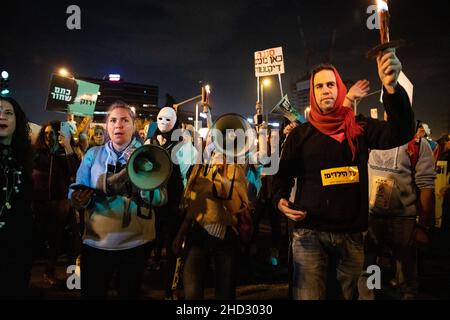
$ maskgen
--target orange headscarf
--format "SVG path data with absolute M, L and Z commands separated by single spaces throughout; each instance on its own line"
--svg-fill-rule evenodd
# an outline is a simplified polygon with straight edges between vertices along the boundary
M 338 92 L 334 107 L 330 113 L 323 114 L 316 101 L 314 93 L 314 75 L 311 76 L 310 83 L 310 95 L 311 109 L 309 117 L 309 122 L 322 133 L 329 136 L 342 143 L 342 141 L 346 138 L 352 153 L 352 158 L 354 161 L 357 150 L 357 137 L 363 134 L 364 130 L 362 125 L 356 122 L 354 113 L 352 109 L 344 106 L 343 105 L 347 90 L 339 74 L 333 66 L 332 69 L 335 75 Z

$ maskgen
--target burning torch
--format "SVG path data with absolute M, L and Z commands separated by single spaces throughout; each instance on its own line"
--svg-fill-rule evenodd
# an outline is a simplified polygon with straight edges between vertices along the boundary
M 371 49 L 367 52 L 367 58 L 373 59 L 377 57 L 379 53 L 387 49 L 392 48 L 397 48 L 401 47 L 405 45 L 405 40 L 395 40 L 391 41 L 389 34 L 389 24 L 390 16 L 387 1 L 381 0 L 377 0 L 377 11 L 379 20 L 380 32 L 380 44 L 375 47 Z

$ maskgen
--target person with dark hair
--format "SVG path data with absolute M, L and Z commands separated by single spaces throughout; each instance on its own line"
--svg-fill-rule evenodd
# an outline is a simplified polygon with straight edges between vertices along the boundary
M 437 140 L 440 147 L 440 152 L 437 163 L 436 169 L 438 176 L 436 180 L 436 201 L 437 211 L 436 218 L 438 227 L 441 227 L 442 241 L 446 244 L 448 249 L 450 246 L 450 134 L 446 133 Z
M 436 141 L 439 145 L 439 147 L 440 155 L 450 150 L 450 135 L 449 133 L 445 133 Z
M 429 228 L 432 226 L 435 206 L 434 200 L 435 178 L 435 162 L 431 149 L 425 139 L 419 139 L 418 143 L 414 137 L 410 142 L 399 147 L 387 150 L 374 150 L 370 152 L 368 164 L 369 190 L 369 226 L 365 241 L 365 266 L 377 264 L 377 255 L 383 252 L 392 252 L 391 258 L 396 270 L 395 281 L 399 290 L 400 298 L 405 300 L 416 299 L 419 292 L 419 256 L 421 246 L 430 242 Z M 378 290 L 368 289 L 366 285 L 369 274 L 364 272 L 361 279 L 359 294 L 359 300 L 376 299 Z
M 354 101 L 355 97 L 348 94 L 336 68 L 331 65 L 321 65 L 312 71 L 310 83 L 310 95 L 311 109 L 309 121 L 293 129 L 284 143 L 278 172 L 274 178 L 274 203 L 282 213 L 295 222 L 292 236 L 293 272 L 293 299 L 325 299 L 327 292 L 327 268 L 331 260 L 336 261 L 335 273 L 341 299 L 352 299 L 356 292 L 357 282 L 363 268 L 364 256 L 363 232 L 367 230 L 368 222 L 368 185 L 367 162 L 369 149 L 388 149 L 407 143 L 414 136 L 414 117 L 406 91 L 397 83 L 401 65 L 393 50 L 386 50 L 377 57 L 378 73 L 383 86 L 383 99 L 385 108 L 389 118 L 387 122 L 368 118 L 361 115 L 355 116 L 352 109 L 344 106 L 344 100 Z M 294 203 L 287 202 L 295 179 L 297 177 L 297 189 Z
M 45 280 L 52 286 L 61 285 L 62 281 L 56 278 L 55 273 L 56 263 L 59 255 L 63 250 L 64 239 L 67 235 L 69 247 L 69 258 L 68 265 L 74 264 L 80 249 L 80 236 L 76 221 L 76 216 L 67 198 L 68 187 L 74 181 L 76 172 L 80 162 L 72 147 L 72 139 L 71 135 L 65 136 L 61 129 L 61 121 L 54 120 L 43 125 L 34 146 L 35 152 L 33 164 L 33 205 L 43 237 L 47 262 L 44 275 Z
M 151 246 L 155 236 L 155 215 L 153 207 L 167 204 L 167 195 L 164 187 L 150 191 L 141 190 L 132 185 L 128 176 L 126 166 L 130 155 L 142 144 L 134 137 L 135 127 L 135 115 L 131 108 L 123 102 L 119 101 L 112 104 L 108 112 L 107 121 L 107 131 L 110 139 L 106 144 L 89 149 L 82 161 L 76 177 L 76 182 L 70 190 L 68 196 L 76 209 L 84 209 L 84 220 L 85 226 L 81 259 L 81 293 L 83 299 L 100 299 L 107 298 L 110 283 L 117 272 L 116 279 L 118 297 L 122 299 L 138 298 L 147 261 L 151 251 Z
M 0 221 L 0 299 L 22 299 L 28 297 L 28 289 L 31 272 L 33 254 L 32 250 L 33 218 L 31 208 L 32 181 L 31 176 L 32 160 L 32 151 L 29 133 L 28 121 L 20 105 L 13 99 L 9 97 L 0 97 Z
M 433 154 L 435 161 L 437 161 L 440 153 L 439 147 L 438 143 L 432 140 L 430 136 L 432 132 L 431 129 L 428 124 L 422 121 L 418 120 L 417 119 L 416 134 L 416 138 L 418 142 L 420 140 L 419 139 L 423 138 L 427 141 L 430 146 L 430 147 L 433 152 Z

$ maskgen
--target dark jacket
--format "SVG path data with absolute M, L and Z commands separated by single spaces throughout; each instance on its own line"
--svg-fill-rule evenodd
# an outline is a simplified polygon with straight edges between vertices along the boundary
M 0 253 L 0 272 L 1 276 L 0 291 L 0 299 L 23 298 L 28 285 L 29 278 L 31 271 L 33 240 L 33 218 L 31 208 L 31 197 L 32 183 L 30 173 L 27 173 L 17 160 L 12 149 L 4 146 L 0 143 Z
M 34 183 L 33 192 L 33 198 L 35 202 L 45 202 L 55 200 L 62 200 L 67 199 L 68 186 L 75 181 L 76 173 L 80 163 L 75 153 L 68 155 L 62 150 L 52 155 L 47 149 L 37 149 L 33 163 L 33 179 Z
M 167 184 L 168 203 L 164 206 L 155 208 L 156 213 L 159 214 L 159 218 L 165 220 L 169 220 L 173 218 L 172 215 L 179 215 L 179 206 L 183 193 L 184 187 L 183 182 L 183 178 L 178 164 L 172 163 L 172 172 Z M 156 138 L 157 133 L 155 133 L 152 143 L 160 146 L 166 150 L 169 153 L 170 157 L 173 149 L 177 144 L 177 141 L 171 141 L 170 139 L 172 131 L 170 133 L 164 134 L 166 140 L 165 144 L 162 145 L 161 146 Z
M 307 211 L 306 219 L 296 223 L 296 227 L 306 228 L 338 233 L 357 232 L 367 230 L 368 218 L 368 179 L 367 166 L 369 149 L 390 149 L 406 143 L 414 136 L 414 117 L 407 94 L 402 87 L 398 86 L 396 92 L 391 95 L 384 93 L 383 99 L 389 121 L 381 121 L 358 115 L 355 119 L 364 126 L 364 134 L 358 137 L 358 152 L 354 161 L 346 139 L 341 143 L 322 133 L 309 123 L 305 123 L 294 129 L 288 137 L 282 151 L 279 169 L 273 180 L 274 197 L 273 201 L 276 206 L 281 198 L 288 199 L 296 176 L 298 183 L 295 202 L 302 209 Z M 321 170 L 350 166 L 357 167 L 359 172 L 359 182 L 323 186 Z

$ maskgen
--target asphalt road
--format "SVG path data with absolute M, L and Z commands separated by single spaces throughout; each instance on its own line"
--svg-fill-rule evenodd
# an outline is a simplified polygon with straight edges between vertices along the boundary
M 264 225 L 261 230 L 261 235 L 258 241 L 258 250 L 251 258 L 239 257 L 240 266 L 238 275 L 237 300 L 283 300 L 288 299 L 288 273 L 286 252 L 281 249 L 279 263 L 276 267 L 270 264 L 268 243 L 270 243 L 269 234 L 270 230 L 268 226 Z M 432 245 L 427 248 L 421 250 L 420 275 L 420 290 L 419 299 L 430 300 L 450 299 L 450 243 L 437 237 Z M 71 290 L 67 289 L 66 280 L 69 275 L 66 272 L 67 261 L 63 255 L 58 261 L 57 276 L 61 281 L 60 285 L 52 287 L 44 280 L 44 260 L 40 259 L 35 261 L 32 272 L 31 285 L 31 298 L 39 300 L 72 300 L 80 299 L 80 291 L 75 289 Z M 150 258 L 143 285 L 143 298 L 151 300 L 164 300 L 164 286 L 161 280 L 165 264 L 164 255 L 159 265 Z M 393 274 L 388 265 L 384 267 L 382 275 L 383 290 L 378 293 L 377 298 L 382 300 L 399 299 L 396 290 L 388 283 Z M 208 279 L 205 294 L 205 299 L 213 299 L 212 279 Z M 111 289 L 110 295 L 114 298 L 115 292 Z

